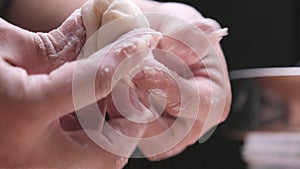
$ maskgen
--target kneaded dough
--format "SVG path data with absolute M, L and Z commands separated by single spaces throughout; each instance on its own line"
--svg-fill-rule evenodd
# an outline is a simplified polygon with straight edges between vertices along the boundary
M 143 28 L 151 28 L 146 18 L 142 14 L 142 12 L 136 4 L 130 0 L 89 0 L 82 8 L 81 13 L 83 18 L 83 22 L 87 32 L 87 40 L 85 45 L 83 49 L 84 51 L 84 57 L 86 57 L 108 45 L 116 40 L 124 34 L 134 29 Z
M 88 57 L 94 53 L 112 43 L 125 34 L 135 29 L 144 28 L 149 28 L 150 30 L 150 25 L 146 17 L 142 13 L 140 9 L 133 1 L 129 0 L 89 0 L 82 8 L 81 12 L 82 14 L 84 25 L 86 27 L 87 35 L 87 39 L 80 56 L 84 58 Z M 147 69 L 152 68 L 168 71 L 168 69 L 161 63 L 154 59 L 154 58 L 151 50 L 142 62 L 138 65 L 127 75 L 123 79 L 133 90 L 135 86 L 132 86 L 131 80 L 136 73 Z M 143 116 L 139 116 L 137 117 L 130 115 L 127 117 L 134 121 L 147 121 L 147 119 L 151 119 L 153 115 L 146 107 L 143 111 Z
M 82 8 L 81 12 L 82 14 L 84 24 L 86 28 L 87 34 L 87 40 L 85 45 L 81 53 L 81 57 L 85 58 L 97 51 L 112 43 L 120 37 L 126 33 L 135 29 L 144 28 L 149 28 L 150 30 L 150 25 L 147 19 L 143 14 L 139 7 L 131 0 L 89 0 Z M 140 64 L 136 66 L 132 72 L 136 72 L 151 68 L 165 71 L 166 72 L 171 72 L 168 68 L 158 61 L 154 59 L 152 52 L 150 52 Z M 127 81 L 126 79 L 123 80 Z

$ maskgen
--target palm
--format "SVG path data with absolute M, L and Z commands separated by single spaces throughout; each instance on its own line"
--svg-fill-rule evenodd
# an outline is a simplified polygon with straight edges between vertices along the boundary
M 150 107 L 150 102 L 149 98 L 151 91 L 159 90 L 164 92 L 166 96 L 166 106 L 160 116 L 154 121 L 149 124 L 147 132 L 144 135 L 145 138 L 150 138 L 158 135 L 170 129 L 174 135 L 169 137 L 162 137 L 146 142 L 141 141 L 139 146 L 146 156 L 153 160 L 158 160 L 172 156 L 182 151 L 187 146 L 192 144 L 208 130 L 225 119 L 229 110 L 231 98 L 229 81 L 226 68 L 226 65 L 222 51 L 219 45 L 221 38 L 226 34 L 226 30 L 221 30 L 218 24 L 214 21 L 203 17 L 194 9 L 185 5 L 174 3 L 167 3 L 163 4 L 151 1 L 135 1 L 141 8 L 150 21 L 151 28 L 160 31 L 165 35 L 154 52 L 155 58 L 166 66 L 171 70 L 177 72 L 184 79 L 180 85 L 184 88 L 184 92 L 189 93 L 191 97 L 199 98 L 199 102 L 191 105 L 200 107 L 196 107 L 187 108 L 187 111 L 181 111 L 181 106 L 185 107 L 180 94 L 182 88 L 179 88 L 177 81 L 165 72 L 155 68 L 148 72 L 142 71 L 134 78 L 134 82 L 138 90 L 136 96 L 130 97 L 137 97 L 143 102 L 146 107 Z M 196 36 L 192 41 L 198 42 L 199 46 L 189 46 L 181 40 L 175 39 L 168 35 L 182 36 L 189 35 L 196 27 L 207 36 Z M 111 118 L 122 118 L 122 113 L 119 112 L 112 100 L 108 98 L 109 105 L 107 111 Z M 176 18 L 179 23 L 188 25 L 183 28 L 173 28 L 165 22 L 164 17 L 168 18 L 170 16 Z M 192 72 L 185 77 L 182 71 L 182 66 L 185 66 Z M 170 126 L 180 122 L 176 129 Z M 149 12 L 161 13 L 159 14 L 146 14 Z M 160 148 L 164 142 L 166 149 Z M 176 140 L 177 136 L 182 138 Z M 193 110 L 198 112 L 188 112 Z M 174 24 L 174 18 L 171 23 Z M 194 78 L 189 76 L 192 74 Z M 209 113 L 212 113 L 209 118 Z M 167 35 L 165 34 L 167 29 Z
M 89 68 L 98 66 L 93 59 L 100 57 L 105 51 L 101 51 L 95 56 L 90 59 L 76 61 L 72 61 L 77 55 L 83 44 L 85 37 L 85 30 L 82 24 L 81 17 L 75 13 L 59 28 L 49 33 L 41 34 L 37 34 L 26 31 L 12 25 L 0 19 L 1 52 L 0 55 L 0 111 L 1 115 L 0 124 L 0 134 L 1 138 L 0 145 L 0 168 L 98 168 L 121 168 L 126 164 L 127 159 L 111 153 L 101 148 L 89 139 L 83 130 L 79 128 L 75 128 L 63 120 L 60 124 L 60 119 L 75 119 L 72 115 L 68 114 L 74 110 L 72 94 L 72 84 L 74 69 L 78 63 Z M 116 65 L 126 57 L 125 52 L 134 52 L 133 48 L 137 45 L 143 46 L 142 50 L 148 50 L 147 47 L 151 48 L 151 43 L 157 44 L 154 33 L 149 35 L 149 30 L 146 38 L 142 41 L 136 42 L 137 38 L 127 39 L 125 47 L 125 40 L 116 42 L 116 44 L 111 44 L 116 47 L 112 56 Z M 144 130 L 144 125 L 133 125 L 129 122 L 114 121 L 115 128 L 125 133 L 123 125 L 127 125 L 126 129 L 130 131 L 138 131 L 132 135 L 139 136 Z M 101 76 L 95 78 L 102 83 L 98 85 L 102 90 L 97 90 L 98 95 L 105 95 L 102 93 L 108 93 L 103 86 L 107 86 L 111 82 Z M 118 145 L 112 142 L 112 146 L 117 147 L 125 144 L 129 145 L 127 149 L 121 149 L 129 154 L 133 151 L 132 147 L 136 147 L 136 142 L 125 143 L 120 140 Z M 80 75 L 79 79 L 83 79 L 94 70 L 89 69 L 85 69 L 84 74 Z M 111 66 L 112 62 L 108 59 L 107 63 L 102 64 Z M 125 51 L 116 51 L 116 49 L 122 49 Z M 101 68 L 96 71 L 103 72 Z M 62 130 L 68 128 L 68 130 Z

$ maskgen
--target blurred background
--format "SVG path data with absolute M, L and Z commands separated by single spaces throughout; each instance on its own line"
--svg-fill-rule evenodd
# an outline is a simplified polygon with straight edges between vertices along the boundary
M 216 0 L 196 0 L 174 0 L 177 1 L 192 5 L 197 9 L 205 16 L 215 19 L 224 27 L 229 27 L 229 36 L 222 41 L 223 46 L 230 70 L 237 69 L 259 67 L 290 66 L 295 65 L 300 58 L 299 44 L 300 36 L 300 2 L 296 0 L 266 0 L 262 1 L 256 0 L 247 1 L 229 0 L 224 1 Z

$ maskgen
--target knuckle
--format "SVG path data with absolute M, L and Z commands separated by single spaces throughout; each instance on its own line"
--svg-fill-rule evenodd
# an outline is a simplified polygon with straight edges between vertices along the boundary
M 95 92 L 98 93 L 103 93 L 105 91 L 109 91 L 109 89 L 110 89 L 112 85 L 111 82 L 112 84 L 112 80 L 114 73 L 114 72 L 112 68 L 112 67 L 105 65 L 107 66 L 101 66 L 97 72 L 96 85 L 97 83 L 96 88 L 98 90 L 103 92 Z M 107 94 L 109 93 L 104 93 Z M 101 97 L 103 97 L 102 95 Z

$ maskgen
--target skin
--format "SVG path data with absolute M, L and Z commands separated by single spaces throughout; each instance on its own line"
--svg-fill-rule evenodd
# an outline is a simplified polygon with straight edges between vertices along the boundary
M 2 145 L 6 148 L 1 152 L 0 156 L 10 159 L 2 161 L 15 161 L 14 159 L 22 159 L 18 165 L 19 169 L 23 166 L 33 166 L 39 168 L 42 164 L 50 168 L 61 166 L 68 168 L 81 165 L 85 168 L 121 168 L 126 164 L 127 159 L 119 163 L 115 163 L 120 157 L 107 152 L 92 143 L 78 127 L 78 123 L 69 116 L 64 128 L 75 133 L 76 137 L 69 133 L 63 132 L 59 123 L 59 119 L 73 111 L 70 95 L 65 89 L 69 89 L 70 82 L 65 82 L 72 74 L 73 64 L 60 65 L 66 61 L 72 61 L 77 56 L 76 47 L 81 47 L 83 40 L 79 40 L 73 44 L 61 55 L 62 61 L 58 62 L 53 59 L 49 59 L 49 51 L 47 47 L 38 52 L 30 48 L 37 45 L 35 40 L 50 34 L 34 34 L 14 27 L 10 33 L 20 32 L 20 37 L 16 36 L 12 43 L 3 48 L 5 52 L 1 54 L 3 66 L 1 72 L 12 72 L 15 76 L 3 74 L 1 78 L 6 78 L 5 81 L 1 79 L 1 88 L 7 88 L 6 97 L 0 98 L 13 98 L 0 101 L 0 105 L 9 105 L 3 107 L 1 111 L 4 115 L 2 129 L 1 135 L 7 138 Z M 214 50 L 214 57 L 210 57 L 210 53 L 203 53 L 204 57 L 198 56 L 180 42 L 165 37 L 158 43 L 158 48 L 166 50 L 180 57 L 191 69 L 195 78 L 196 88 L 190 88 L 189 83 L 191 79 L 182 79 L 188 92 L 196 93 L 203 99 L 212 97 L 213 93 L 212 88 L 217 88 L 217 95 L 223 96 L 214 103 L 220 106 L 222 117 L 210 120 L 207 128 L 202 128 L 211 106 L 211 102 L 200 102 L 199 111 L 196 121 L 187 135 L 181 142 L 168 151 L 148 158 L 152 160 L 161 160 L 179 153 L 188 146 L 196 142 L 205 131 L 225 120 L 229 111 L 231 100 L 230 88 L 225 60 L 218 39 L 211 39 Z M 159 119 L 147 125 L 130 122 L 120 116 L 109 96 L 104 98 L 111 91 L 106 87 L 110 82 L 107 77 L 99 77 L 99 86 L 97 97 L 100 105 L 108 104 L 107 111 L 111 118 L 110 122 L 124 134 L 139 137 L 149 137 L 165 131 L 173 123 L 176 118 L 187 119 L 189 112 L 178 117 L 179 107 L 174 105 L 180 104 L 179 90 L 175 81 L 159 70 L 155 70 L 150 73 L 144 72 L 135 77 L 134 82 L 139 89 L 131 94 L 133 102 L 142 102 L 147 106 L 149 102 L 147 91 L 155 88 L 165 91 L 168 96 L 166 109 Z M 217 29 L 216 24 L 210 20 L 206 20 L 192 7 L 176 3 L 162 3 L 136 0 L 136 2 L 144 12 L 157 12 L 170 14 L 185 20 L 194 25 L 209 35 L 213 31 Z M 58 10 L 63 13 L 56 16 L 41 15 L 45 16 L 44 20 L 55 18 L 51 26 L 43 27 L 28 25 L 29 30 L 50 30 L 55 25 L 61 23 L 71 10 Z M 18 8 L 18 3 L 22 3 L 21 0 L 16 2 L 10 15 L 17 25 L 21 25 L 20 20 L 30 19 L 35 20 L 30 13 L 21 17 L 15 14 Z M 207 68 L 217 73 L 209 78 L 206 70 L 203 66 L 204 58 L 214 58 L 221 61 L 221 65 L 213 65 Z M 136 142 L 131 144 L 139 147 L 147 156 L 147 147 L 141 143 Z M 163 60 L 163 55 L 155 54 L 156 59 L 168 66 L 168 62 Z M 24 139 L 13 139 L 15 131 L 20 132 Z M 44 148 L 35 153 L 33 145 L 39 145 Z M 27 46 L 17 44 L 20 39 L 25 39 Z M 19 110 L 13 105 L 17 103 L 24 103 Z M 20 88 L 24 83 L 33 85 L 32 87 Z M 12 26 L 2 20 L 3 28 Z M 117 56 L 118 63 L 125 57 L 121 55 Z M 11 130 L 5 129 L 6 124 L 11 124 Z M 32 69 L 32 65 L 38 65 L 44 66 Z M 161 26 L 155 29 L 160 31 L 165 25 Z M 19 96 L 13 96 L 17 93 L 26 93 Z M 31 119 L 28 125 L 29 118 L 34 117 L 35 124 Z M 22 46 L 20 50 L 15 50 L 16 46 Z M 27 146 L 19 146 L 21 141 Z M 84 39 L 79 32 L 79 39 Z M 81 23 L 77 17 L 76 24 Z M 7 156 L 6 152 L 14 152 Z M 120 142 L 115 145 L 125 145 Z M 22 91 L 15 92 L 16 88 Z M 135 63 L 142 57 L 140 55 Z M 222 75 L 225 79 L 219 79 Z M 24 116 L 20 117 L 20 111 Z M 152 143 L 154 147 L 159 145 Z M 7 167 L 14 164 L 6 164 Z M 84 64 L 89 65 L 92 61 Z M 81 6 L 82 1 L 77 4 Z M 134 150 L 130 148 L 129 153 Z M 38 20 L 33 22 L 41 23 Z M 62 44 L 57 47 L 62 48 Z M 46 80 L 51 77 L 51 81 Z M 83 147 L 88 147 L 86 151 Z M 31 59 L 24 58 L 29 56 Z M 27 154 L 36 154 L 30 156 Z M 71 28 L 73 26 L 65 26 Z
M 196 93 L 200 98 L 200 100 L 211 99 L 214 95 L 223 96 L 216 101 L 218 106 L 223 108 L 221 111 L 221 117 L 216 117 L 212 119 L 207 119 L 211 106 L 214 106 L 209 102 L 200 102 L 196 120 L 191 129 L 183 139 L 177 144 L 167 151 L 153 155 L 151 152 L 154 149 L 159 149 L 162 143 L 169 144 L 173 144 L 173 138 L 159 140 L 155 140 L 149 145 L 141 141 L 139 147 L 147 157 L 151 160 L 157 161 L 171 157 L 183 151 L 188 146 L 193 144 L 209 129 L 225 120 L 228 114 L 231 101 L 231 91 L 227 73 L 227 69 L 223 54 L 219 43 L 219 39 L 210 38 L 214 52 L 208 53 L 204 52 L 200 54 L 215 59 L 215 62 L 221 61 L 221 64 L 211 65 L 205 68 L 203 65 L 206 61 L 203 57 L 199 56 L 181 42 L 164 36 L 157 48 L 170 52 L 182 60 L 191 70 L 196 79 L 183 78 L 181 83 L 186 93 Z M 149 106 L 150 101 L 146 99 L 149 95 L 148 91 L 155 89 L 159 89 L 165 92 L 167 96 L 167 104 L 164 113 L 156 120 L 150 123 L 144 137 L 147 138 L 156 136 L 170 128 L 178 118 L 190 124 L 195 121 L 188 121 L 190 112 L 183 111 L 179 117 L 181 99 L 180 92 L 177 82 L 172 79 L 168 74 L 158 69 L 154 69 L 150 72 L 145 71 L 137 75 L 134 80 L 135 84 L 140 90 L 140 99 L 144 104 Z M 135 2 L 139 5 L 143 12 L 157 12 L 174 16 L 184 20 L 197 27 L 208 35 L 212 32 L 218 29 L 218 25 L 214 21 L 205 19 L 201 14 L 192 7 L 177 3 L 160 3 L 152 1 L 142 1 L 136 0 Z M 170 60 L 164 60 L 165 55 L 158 52 L 154 52 L 155 58 L 168 67 Z M 119 117 L 116 109 L 112 103 L 109 108 L 108 112 L 114 116 Z M 154 29 L 160 31 L 164 30 L 168 26 L 161 23 L 159 27 L 151 27 Z M 172 133 L 174 138 L 183 134 L 175 129 Z M 216 71 L 216 74 L 208 76 L 208 71 Z M 223 75 L 225 78 L 222 80 L 218 77 Z M 183 33 L 178 31 L 173 33 L 178 34 Z M 196 88 L 190 84 L 196 83 Z M 214 90 L 219 87 L 223 88 L 220 90 Z M 181 128 L 184 128 L 184 124 L 182 124 Z M 207 126 L 204 126 L 205 121 Z
M 65 130 L 65 127 L 71 125 L 60 121 L 61 118 L 73 118 L 69 113 L 73 111 L 72 90 L 72 78 L 76 64 L 79 66 L 79 80 L 92 73 L 92 68 L 97 70 L 96 80 L 97 86 L 96 91 L 96 99 L 99 100 L 110 93 L 110 85 L 113 72 L 120 62 L 127 57 L 126 53 L 130 54 L 138 50 L 146 50 L 155 46 L 158 40 L 154 32 L 149 34 L 149 30 L 140 30 L 140 37 L 143 41 L 136 42 L 136 36 L 129 35 L 123 40 L 117 40 L 110 51 L 104 56 L 107 50 L 105 48 L 91 56 L 89 59 L 74 61 L 85 40 L 85 31 L 79 13 L 75 12 L 62 26 L 48 33 L 33 33 L 15 26 L 1 19 L 0 24 L 0 47 L 0 80 L 0 111 L 1 115 L 0 126 L 0 168 L 121 168 L 127 163 L 127 159 L 110 153 L 93 143 L 82 130 Z M 134 124 L 124 118 L 110 121 L 111 126 L 124 134 L 139 137 L 144 133 L 146 125 L 140 124 Z M 129 155 L 133 152 L 138 142 L 125 142 L 121 141 L 110 145 L 116 147 L 126 144 L 128 148 L 123 150 Z M 130 57 L 131 63 L 124 71 L 128 71 L 144 57 L 144 55 Z M 103 130 L 100 135 L 105 140 L 114 138 Z M 103 58 L 99 68 L 97 62 L 99 57 Z M 143 32 L 147 32 L 147 38 L 143 38 Z M 110 71 L 104 71 L 105 67 L 110 67 Z M 85 104 L 93 103 L 90 101 Z

